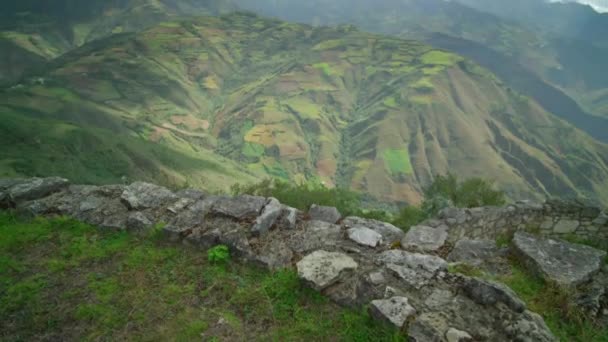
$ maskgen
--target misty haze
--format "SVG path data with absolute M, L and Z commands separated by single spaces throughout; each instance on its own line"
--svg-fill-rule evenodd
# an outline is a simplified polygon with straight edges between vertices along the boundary
M 0 9 L 0 341 L 446 341 L 608 341 L 608 1 L 604 0 L 83 0 L 3 0 Z

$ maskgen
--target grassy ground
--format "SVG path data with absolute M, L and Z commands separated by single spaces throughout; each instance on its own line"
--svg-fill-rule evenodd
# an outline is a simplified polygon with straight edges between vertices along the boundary
M 10 213 L 0 213 L 0 341 L 62 340 L 138 340 L 187 341 L 191 340 L 220 341 L 268 340 L 285 341 L 396 341 L 404 339 L 389 327 L 371 320 L 366 313 L 343 309 L 329 302 L 319 294 L 302 286 L 293 271 L 271 273 L 232 261 L 222 264 L 209 262 L 207 254 L 197 250 L 163 245 L 155 236 L 137 237 L 121 232 L 101 232 L 90 226 L 63 218 L 26 221 L 14 218 Z

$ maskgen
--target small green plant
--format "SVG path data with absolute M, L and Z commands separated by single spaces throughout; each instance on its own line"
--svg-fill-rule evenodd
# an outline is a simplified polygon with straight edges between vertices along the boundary
M 227 246 L 223 245 L 218 245 L 208 250 L 207 255 L 210 262 L 218 264 L 223 264 L 229 261 L 230 259 L 230 254 L 229 249 Z

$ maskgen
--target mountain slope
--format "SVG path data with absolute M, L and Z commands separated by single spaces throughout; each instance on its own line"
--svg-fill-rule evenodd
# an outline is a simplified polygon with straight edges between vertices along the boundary
M 313 0 L 305 2 L 290 0 L 269 1 L 265 0 L 238 0 L 238 4 L 246 8 L 283 19 L 318 25 L 353 24 L 365 30 L 399 37 L 419 39 L 435 45 L 431 38 L 438 33 L 457 39 L 465 43 L 454 51 L 466 52 L 470 42 L 482 45 L 517 67 L 520 75 L 528 75 L 524 83 L 543 84 L 545 89 L 534 94 L 534 98 L 543 104 L 554 101 L 555 89 L 561 94 L 561 102 L 572 102 L 572 98 L 577 101 L 576 117 L 582 120 L 572 119 L 573 115 L 561 117 L 608 143 L 608 84 L 600 71 L 608 69 L 608 49 L 571 38 L 555 35 L 509 18 L 503 18 L 465 6 L 455 1 L 431 0 L 380 0 L 376 1 L 354 0 Z M 520 88 L 521 82 L 509 83 L 510 86 L 529 96 L 526 87 Z M 494 72 L 498 74 L 502 65 L 485 63 Z M 482 65 L 486 60 L 476 59 L 475 55 L 467 55 Z M 594 121 L 601 122 L 599 126 L 585 123 Z M 510 6 L 510 2 L 503 2 L 503 6 Z M 592 116 L 604 116 L 598 120 Z M 551 95 L 543 98 L 544 93 Z M 545 108 L 552 112 L 554 108 Z
M 128 137 L 150 148 L 162 148 L 194 158 L 218 161 L 229 157 L 231 169 L 246 175 L 236 164 L 243 165 L 250 171 L 298 181 L 316 179 L 331 185 L 350 186 L 383 200 L 418 202 L 422 187 L 430 182 L 435 173 L 453 172 L 460 175 L 491 178 L 515 197 L 539 194 L 581 195 L 608 200 L 608 147 L 545 111 L 534 101 L 512 91 L 490 73 L 462 57 L 415 42 L 362 33 L 351 27 L 316 28 L 260 18 L 249 14 L 233 14 L 219 18 L 207 17 L 164 23 L 141 33 L 117 35 L 86 45 L 56 60 L 34 83 L 6 89 L 0 96 L 1 119 L 68 122 L 81 130 L 93 129 Z M 47 172 L 18 169 L 24 157 L 2 155 L 4 173 Z M 165 161 L 160 164 L 173 167 L 170 174 L 194 184 L 199 182 L 184 165 Z M 18 149 L 28 144 L 32 133 L 27 131 L 15 132 L 11 144 Z M 48 144 L 60 146 L 66 141 L 52 140 Z
M 16 81 L 29 70 L 35 70 L 46 62 L 84 44 L 116 33 L 135 32 L 182 15 L 208 15 L 233 10 L 234 6 L 227 0 L 93 0 L 86 1 L 60 0 L 48 2 L 27 0 L 16 2 L 6 2 L 0 5 L 0 43 L 4 47 L 0 52 L 0 85 L 10 84 Z M 27 54 L 29 58 L 23 60 L 13 57 Z M 4 61 L 10 57 L 10 64 Z

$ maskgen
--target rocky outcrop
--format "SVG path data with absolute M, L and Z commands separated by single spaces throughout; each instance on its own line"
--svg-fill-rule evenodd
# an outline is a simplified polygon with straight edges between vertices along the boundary
M 514 250 L 524 263 L 531 269 L 547 280 L 566 287 L 573 287 L 589 281 L 592 277 L 600 271 L 607 253 L 588 246 L 581 245 L 550 239 L 540 239 L 530 234 L 524 233 L 516 233 L 513 242 Z
M 436 249 L 450 247 L 449 238 L 437 248 L 423 230 L 415 231 L 407 238 L 404 232 L 387 223 L 354 217 L 343 219 L 336 209 L 315 207 L 307 215 L 282 205 L 277 200 L 251 196 L 227 197 L 206 195 L 193 190 L 176 192 L 147 183 L 135 183 L 130 185 L 94 186 L 70 185 L 51 180 L 21 180 L 17 182 L 0 180 L 0 196 L 12 198 L 7 205 L 29 215 L 68 215 L 101 228 L 146 232 L 157 223 L 165 222 L 163 231 L 167 240 L 192 247 L 205 249 L 220 244 L 228 246 L 235 257 L 269 269 L 295 268 L 303 282 L 339 304 L 354 307 L 368 306 L 372 316 L 407 329 L 408 338 L 413 341 L 466 341 L 470 336 L 479 341 L 509 341 L 513 340 L 554 341 L 553 337 L 540 317 L 529 312 L 519 298 L 505 286 L 447 272 L 448 264 Z M 39 189 L 25 191 L 28 195 L 15 196 L 15 185 L 28 183 L 24 188 Z M 442 238 L 444 229 L 440 224 L 425 224 Z M 398 242 L 405 239 L 408 250 L 402 248 Z

